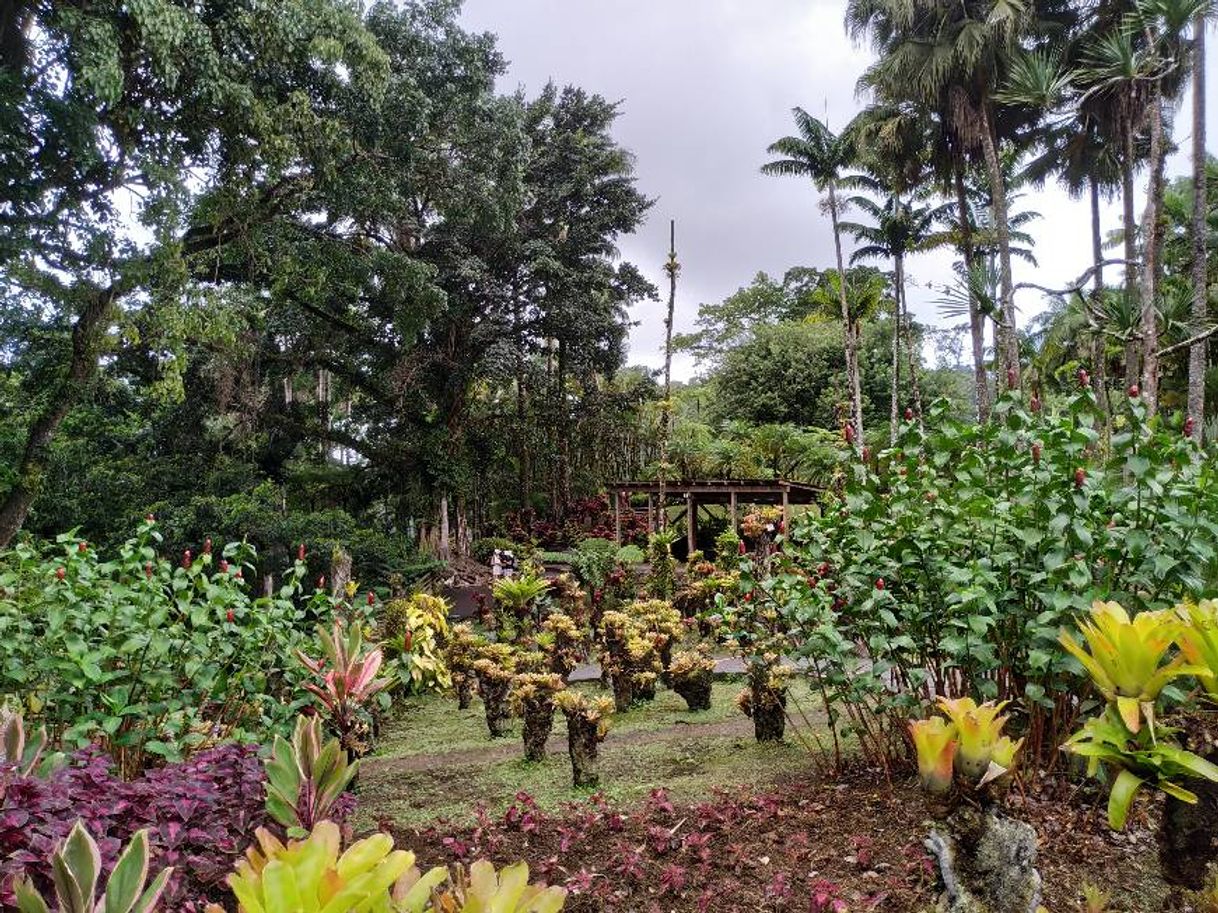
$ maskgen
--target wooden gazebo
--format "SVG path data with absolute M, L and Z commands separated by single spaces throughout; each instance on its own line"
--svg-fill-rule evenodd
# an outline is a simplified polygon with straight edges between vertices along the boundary
M 666 481 L 664 487 L 664 505 L 659 504 L 660 481 L 633 481 L 616 483 L 610 486 L 614 511 L 616 541 L 621 542 L 623 503 L 633 496 L 647 495 L 648 532 L 655 530 L 658 511 L 673 506 L 674 501 L 685 506 L 687 543 L 691 553 L 696 547 L 697 511 L 701 505 L 727 505 L 731 527 L 736 528 L 738 502 L 781 506 L 784 523 L 790 520 L 790 506 L 816 503 L 823 490 L 808 484 L 780 479 L 758 480 L 729 479 L 725 480 L 680 480 Z

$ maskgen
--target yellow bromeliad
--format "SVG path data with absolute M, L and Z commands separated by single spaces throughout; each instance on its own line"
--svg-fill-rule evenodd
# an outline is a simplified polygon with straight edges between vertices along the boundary
M 951 789 L 954 757 L 957 749 L 956 728 L 941 717 L 933 717 L 929 719 L 910 721 L 909 726 L 916 750 L 921 781 L 925 789 L 932 794 L 942 794 Z
M 1201 684 L 1212 697 L 1218 698 L 1218 600 L 1203 600 L 1198 603 L 1185 603 L 1176 608 L 1182 622 L 1177 633 L 1177 644 L 1188 663 L 1195 667 L 1194 672 Z
M 1136 733 L 1141 729 L 1143 717 L 1153 726 L 1155 701 L 1165 685 L 1178 676 L 1196 673 L 1183 655 L 1163 665 L 1163 658 L 1179 635 L 1182 627 L 1178 614 L 1166 610 L 1141 612 L 1132 619 L 1118 603 L 1096 601 L 1092 607 L 1090 619 L 1079 623 L 1079 630 L 1087 645 L 1086 650 L 1068 633 L 1062 633 L 1058 640 L 1084 667 L 1105 697 L 1114 704 L 1130 732 Z
M 955 726 L 959 743 L 956 768 L 968 782 L 979 783 L 987 776 L 995 748 L 999 740 L 1007 718 L 999 715 L 1008 702 L 987 702 L 979 705 L 971 698 L 940 699 L 939 707 Z

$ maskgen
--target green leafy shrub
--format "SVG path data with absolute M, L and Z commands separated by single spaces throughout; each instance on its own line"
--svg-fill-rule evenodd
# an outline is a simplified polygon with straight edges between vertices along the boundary
M 300 555 L 274 595 L 252 598 L 243 574 L 254 556 L 248 544 L 230 543 L 218 555 L 206 541 L 197 555 L 187 550 L 173 563 L 159 549 L 161 538 L 155 522 L 148 518 L 112 558 L 104 559 L 87 543 L 67 533 L 48 545 L 21 543 L 0 557 L 0 638 L 6 645 L 0 664 L 0 693 L 23 695 L 26 722 L 47 727 L 51 745 L 71 749 L 97 741 L 128 777 L 154 759 L 179 759 L 194 750 L 228 738 L 265 741 L 269 732 L 284 730 L 307 699 L 301 685 L 306 675 L 291 657 L 307 641 L 312 624 L 331 613 L 334 602 L 320 590 L 307 595 L 302 583 L 307 569 Z
M 938 401 L 926 412 L 924 433 L 914 421 L 904 423 L 897 446 L 878 455 L 877 468 L 860 461 L 851 466 L 840 502 L 796 524 L 775 575 L 761 582 L 751 559 L 741 560 L 742 585 L 756 588 L 757 599 L 776 606 L 786 619 L 793 649 L 818 660 L 811 668 L 830 707 L 830 721 L 842 719 L 876 761 L 906 754 L 903 717 L 919 716 L 936 694 L 972 695 L 981 700 L 1012 701 L 1031 756 L 1052 765 L 1067 734 L 1080 681 L 1079 664 L 1058 644 L 1058 636 L 1097 600 L 1115 599 L 1135 612 L 1164 608 L 1213 586 L 1218 548 L 1218 464 L 1178 427 L 1161 417 L 1147 422 L 1144 405 L 1134 396 L 1118 412 L 1111 440 L 1106 442 L 1094 395 L 1086 386 L 1053 416 L 1015 392 L 998 400 L 991 423 L 977 426 L 952 417 L 949 405 Z
M 671 599 L 675 586 L 675 561 L 672 556 L 671 548 L 677 537 L 671 529 L 651 534 L 648 543 L 648 559 L 650 567 L 647 583 L 647 591 L 654 599 Z
M 610 574 L 617 566 L 619 546 L 611 539 L 589 538 L 579 542 L 571 555 L 571 566 L 579 581 L 589 590 L 603 590 Z
M 523 557 L 524 548 L 507 537 L 484 537 L 473 540 L 470 547 L 472 557 L 481 563 L 489 565 L 496 550 L 511 551 L 519 557 Z

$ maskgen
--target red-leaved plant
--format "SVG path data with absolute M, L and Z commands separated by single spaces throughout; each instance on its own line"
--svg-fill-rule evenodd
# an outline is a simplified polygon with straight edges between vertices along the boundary
M 370 747 L 372 699 L 391 684 L 391 678 L 378 676 L 383 660 L 383 653 L 377 646 L 365 651 L 360 626 L 352 623 L 344 633 L 342 621 L 335 620 L 332 633 L 319 625 L 318 634 L 323 656 L 315 660 L 302 651 L 296 651 L 300 661 L 314 674 L 321 677 L 321 683 L 309 682 L 304 685 L 318 699 L 328 715 L 328 721 L 343 748 L 356 757 L 366 754 Z

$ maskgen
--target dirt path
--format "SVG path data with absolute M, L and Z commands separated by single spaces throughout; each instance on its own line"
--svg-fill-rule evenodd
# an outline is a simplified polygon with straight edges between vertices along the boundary
M 518 757 L 521 751 L 519 737 L 498 740 L 483 748 L 419 754 L 402 757 L 367 758 L 360 762 L 363 770 L 378 777 L 399 773 L 478 766 Z M 623 746 L 672 742 L 689 738 L 751 736 L 753 731 L 752 721 L 742 715 L 726 720 L 707 723 L 689 723 L 678 721 L 668 728 L 652 730 L 637 730 L 621 733 L 610 732 L 608 739 L 615 745 Z M 547 743 L 547 753 L 551 755 L 567 754 L 566 735 L 554 735 Z

